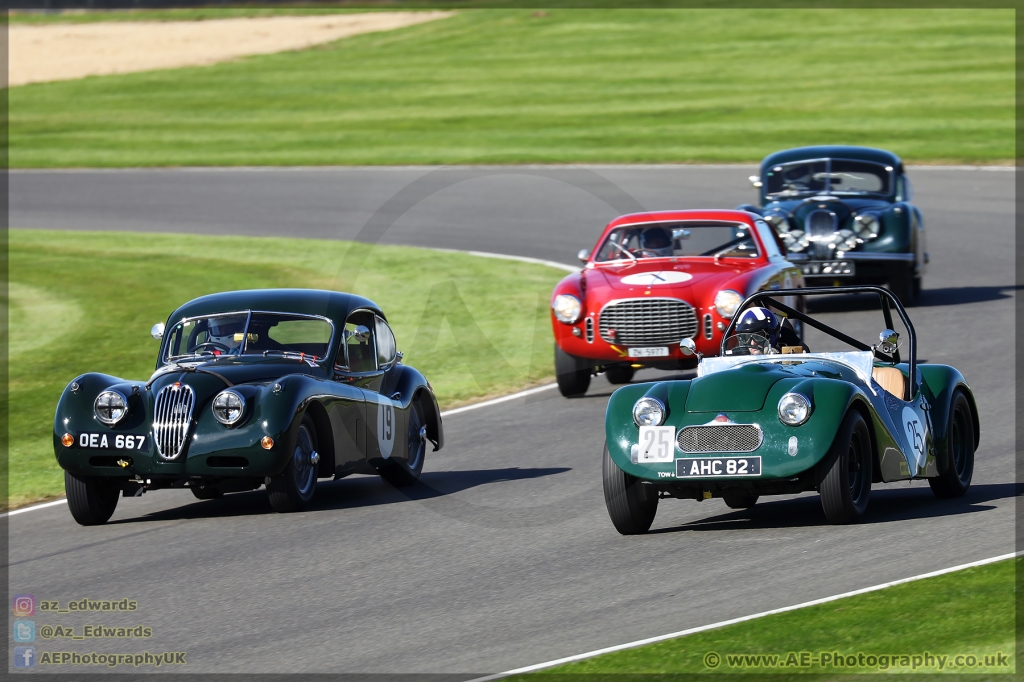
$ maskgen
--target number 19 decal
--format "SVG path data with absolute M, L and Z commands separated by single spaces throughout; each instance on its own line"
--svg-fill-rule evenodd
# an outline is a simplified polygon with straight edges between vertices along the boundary
M 382 457 L 386 459 L 390 457 L 394 446 L 395 418 L 393 405 L 389 402 L 378 402 L 377 427 L 377 435 L 380 452 Z

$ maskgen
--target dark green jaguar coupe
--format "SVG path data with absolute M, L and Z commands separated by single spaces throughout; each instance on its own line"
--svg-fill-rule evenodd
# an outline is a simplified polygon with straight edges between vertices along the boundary
M 603 480 L 607 508 L 614 526 L 622 534 L 644 533 L 651 527 L 660 498 L 703 499 L 717 497 L 733 508 L 752 507 L 760 496 L 818 491 L 826 518 L 833 523 L 852 523 L 865 515 L 872 484 L 925 478 L 938 497 L 962 496 L 970 486 L 980 431 L 975 399 L 965 379 L 953 366 L 918 363 L 914 327 L 896 296 L 879 286 L 762 291 L 744 300 L 725 333 L 720 357 L 700 357 L 695 379 L 629 385 L 614 392 L 607 407 Z M 782 303 L 786 296 L 875 293 L 882 307 L 879 342 L 870 345 Z M 799 320 L 841 345 L 839 351 L 813 352 L 785 328 L 786 318 Z M 893 307 L 908 334 L 906 349 L 894 328 Z M 682 346 L 693 350 L 693 341 L 684 338 Z
M 113 513 L 120 495 L 135 496 L 160 488 L 189 488 L 199 500 L 266 486 L 273 509 L 283 512 L 302 510 L 312 499 L 318 478 L 377 472 L 395 487 L 414 484 L 422 469 L 428 440 L 437 451 L 443 443 L 441 418 L 432 388 L 420 372 L 403 364 L 383 311 L 371 301 L 351 294 L 312 290 L 248 290 L 209 295 L 187 302 L 151 331 L 161 343 L 154 374 L 147 380 L 129 380 L 97 373 L 82 374 L 67 386 L 56 409 L 53 448 L 64 473 L 70 513 L 83 525 L 104 524 Z
M 738 208 L 759 214 L 774 228 L 785 244 L 788 260 L 800 267 L 810 286 L 865 284 L 887 285 L 905 305 L 910 305 L 919 293 L 929 260 L 922 213 L 911 201 L 912 187 L 899 156 L 885 150 L 848 146 L 818 146 L 785 150 L 771 154 L 762 161 L 759 175 L 750 179 L 759 192 L 760 206 L 744 205 Z

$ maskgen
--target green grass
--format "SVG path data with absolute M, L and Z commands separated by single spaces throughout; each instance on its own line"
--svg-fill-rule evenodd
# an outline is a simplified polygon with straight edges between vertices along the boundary
M 1014 10 L 602 10 L 556 9 L 546 10 L 466 10 L 451 18 L 394 31 L 354 37 L 311 50 L 252 57 L 220 65 L 22 86 L 10 90 L 10 160 L 12 167 L 620 162 L 749 162 L 780 148 L 822 142 L 888 147 L 911 162 L 1007 162 L 1014 158 Z
M 689 676 L 698 673 L 744 674 L 743 680 L 766 679 L 777 680 L 798 674 L 939 672 L 939 658 L 930 664 L 900 657 L 920 655 L 948 656 L 942 671 L 960 673 L 1013 673 L 1015 666 L 1015 561 L 1007 560 L 893 587 L 832 602 L 641 647 L 616 652 L 509 679 L 524 680 L 549 675 L 578 675 L 595 682 L 604 676 L 621 681 L 634 674 L 638 680 L 653 674 Z M 821 654 L 866 655 L 853 666 L 814 663 L 800 664 L 801 651 L 820 658 Z M 729 659 L 733 655 L 779 655 L 779 666 L 752 665 L 751 658 Z M 954 655 L 973 655 L 982 662 L 978 667 L 955 666 Z M 993 657 L 1006 655 L 1008 666 L 984 666 L 986 656 Z M 884 663 L 879 659 L 869 666 L 867 656 L 889 656 Z M 720 663 L 712 668 L 704 660 L 714 663 L 712 653 L 719 656 Z
M 548 306 L 551 289 L 565 273 L 543 266 L 406 247 L 374 246 L 341 241 L 14 230 L 10 231 L 10 503 L 15 506 L 63 493 L 63 481 L 52 452 L 53 412 L 64 386 L 81 373 L 96 371 L 129 378 L 146 378 L 153 370 L 158 346 L 148 329 L 189 299 L 212 292 L 259 287 L 304 287 L 334 289 L 362 294 L 377 302 L 387 314 L 407 363 L 426 373 L 443 408 L 552 380 L 552 342 Z

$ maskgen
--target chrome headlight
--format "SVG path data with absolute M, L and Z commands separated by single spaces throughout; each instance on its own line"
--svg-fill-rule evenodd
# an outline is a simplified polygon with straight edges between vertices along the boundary
M 852 226 L 853 233 L 862 241 L 868 241 L 877 237 L 880 232 L 880 224 L 876 216 L 872 215 L 859 215 L 854 218 Z
M 561 322 L 568 324 L 572 324 L 579 319 L 582 308 L 580 300 L 574 296 L 566 294 L 562 294 L 555 297 L 552 307 L 556 318 Z
M 778 406 L 779 420 L 788 425 L 795 426 L 804 423 L 809 417 L 811 410 L 811 404 L 809 399 L 804 395 L 797 393 L 786 393 L 780 400 Z
M 243 416 L 245 409 L 245 400 L 243 396 L 235 390 L 229 389 L 225 389 L 218 394 L 213 400 L 212 409 L 214 416 L 221 424 L 228 425 L 232 425 L 238 422 Z
M 720 316 L 727 319 L 731 319 L 744 299 L 738 292 L 731 290 L 721 290 L 716 295 L 714 301 L 715 308 Z
M 662 402 L 655 398 L 647 396 L 638 400 L 633 409 L 633 414 L 634 420 L 637 426 L 658 426 L 662 424 L 665 418 L 665 408 Z
M 127 414 L 127 401 L 124 395 L 117 391 L 113 390 L 107 390 L 100 393 L 94 401 L 94 415 L 105 425 L 112 426 L 121 420 Z

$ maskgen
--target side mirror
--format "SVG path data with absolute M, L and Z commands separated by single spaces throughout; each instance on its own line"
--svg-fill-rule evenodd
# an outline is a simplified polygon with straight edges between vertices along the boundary
M 370 337 L 370 330 L 365 326 L 359 325 L 352 331 L 346 331 L 345 334 L 346 341 L 349 341 L 353 339 L 360 344 L 369 341 Z
M 680 350 L 684 356 L 691 357 L 689 356 L 699 355 L 696 349 L 696 345 L 692 338 L 687 337 L 681 340 L 680 345 Z
M 880 342 L 878 350 L 888 355 L 893 355 L 897 350 L 899 343 L 899 334 L 893 330 L 887 329 L 882 331 L 879 336 Z
M 590 251 L 586 249 L 582 249 L 577 253 L 577 257 L 583 264 L 587 263 L 590 257 Z
M 756 189 L 760 189 L 763 185 L 763 183 L 760 177 L 761 176 L 753 175 L 749 176 L 749 180 L 752 186 Z
M 165 329 L 164 323 L 157 323 L 152 326 L 151 331 L 151 335 L 154 339 L 161 340 L 163 337 Z

